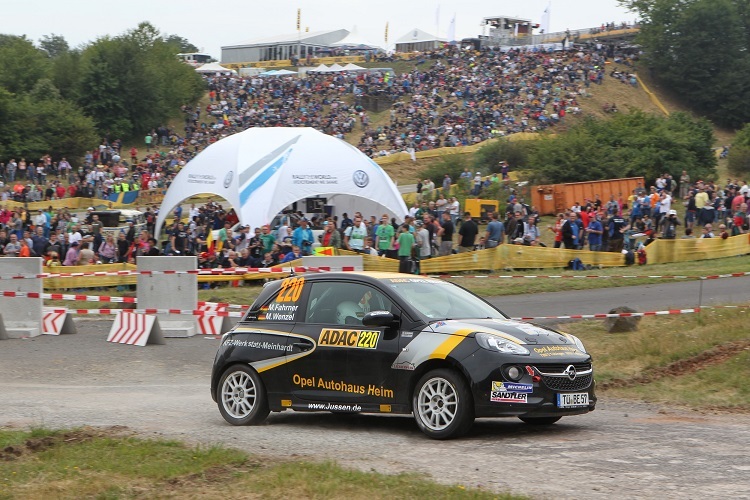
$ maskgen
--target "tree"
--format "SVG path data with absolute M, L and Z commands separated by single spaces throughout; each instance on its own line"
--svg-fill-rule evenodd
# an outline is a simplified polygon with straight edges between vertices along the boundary
M 4 88 L 13 93 L 21 93 L 32 87 L 38 80 L 46 75 L 49 67 L 49 62 L 44 52 L 36 48 L 31 41 L 23 37 L 4 35 L 0 38 L 0 87 Z
M 728 155 L 728 165 L 730 172 L 736 175 L 746 175 L 750 174 L 750 124 L 747 124 L 736 134 Z
M 640 176 L 652 181 L 662 173 L 676 173 L 686 170 L 694 178 L 710 178 L 715 175 L 716 159 L 712 152 L 713 132 L 707 120 L 694 120 L 682 113 L 676 113 L 666 118 L 637 111 L 621 113 L 608 120 L 586 119 L 582 124 L 572 127 L 566 134 L 554 137 L 547 136 L 534 144 L 529 153 L 529 168 L 536 183 L 560 183 Z
M 63 35 L 57 35 L 53 33 L 53 34 L 43 36 L 40 40 L 39 45 L 42 50 L 51 58 L 56 58 L 68 52 L 69 50 L 69 46 Z
M 104 133 L 113 137 L 133 137 L 141 135 L 179 115 L 181 105 L 196 103 L 204 91 L 204 85 L 200 77 L 191 67 L 180 62 L 175 56 L 174 47 L 163 40 L 156 29 L 148 23 L 141 23 L 136 29 L 114 38 L 101 38 L 87 47 L 81 55 L 80 83 L 77 90 L 78 101 L 94 119 Z
M 186 53 L 199 52 L 199 49 L 185 38 L 174 34 L 165 37 L 165 42 L 172 47 L 175 53 Z
M 722 125 L 736 127 L 750 120 L 750 109 L 745 104 L 750 96 L 750 23 L 750 8 L 748 0 L 621 0 L 621 4 L 639 13 L 642 20 L 639 41 L 645 49 L 645 60 L 657 78 L 673 89 L 685 102 Z

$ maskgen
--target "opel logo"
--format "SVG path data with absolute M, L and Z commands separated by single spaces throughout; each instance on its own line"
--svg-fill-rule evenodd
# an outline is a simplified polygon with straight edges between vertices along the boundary
M 565 375 L 571 380 L 575 380 L 577 375 L 576 369 L 573 365 L 569 365 L 563 373 Z
M 233 179 L 234 174 L 232 170 L 230 170 L 226 175 L 223 184 L 225 188 L 229 187 Z
M 358 170 L 353 173 L 353 181 L 356 186 L 360 188 L 363 188 L 367 186 L 369 182 L 369 176 L 364 170 Z

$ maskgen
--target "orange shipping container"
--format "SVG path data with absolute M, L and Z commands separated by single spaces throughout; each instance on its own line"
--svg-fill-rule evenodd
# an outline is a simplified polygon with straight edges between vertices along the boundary
M 584 206 L 587 200 L 594 201 L 595 195 L 599 195 L 604 205 L 613 194 L 615 199 L 627 202 L 628 196 L 638 187 L 645 187 L 644 177 L 635 177 L 633 178 L 611 179 L 607 180 L 547 185 L 540 185 L 532 189 L 532 205 L 536 207 L 541 215 L 549 215 L 562 212 L 570 208 L 577 202 Z

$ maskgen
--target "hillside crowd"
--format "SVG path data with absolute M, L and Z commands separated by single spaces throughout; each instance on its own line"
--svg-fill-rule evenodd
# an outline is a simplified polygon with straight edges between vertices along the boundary
M 185 107 L 185 132 L 169 131 L 168 144 L 192 154 L 225 136 L 256 126 L 309 126 L 343 139 L 359 133 L 358 148 L 369 156 L 389 155 L 395 152 L 474 144 L 489 138 L 521 132 L 539 131 L 563 121 L 567 113 L 581 113 L 581 99 L 587 95 L 590 84 L 601 84 L 606 77 L 605 62 L 608 57 L 627 65 L 631 57 L 615 48 L 597 45 L 558 52 L 512 50 L 505 52 L 489 49 L 470 51 L 451 46 L 425 54 L 418 67 L 409 73 L 394 74 L 386 69 L 330 74 L 307 73 L 305 77 L 240 77 L 228 75 L 204 76 L 210 91 L 210 102 L 204 109 Z M 384 98 L 392 103 L 387 124 L 377 126 L 371 125 L 371 117 L 361 104 L 362 95 Z

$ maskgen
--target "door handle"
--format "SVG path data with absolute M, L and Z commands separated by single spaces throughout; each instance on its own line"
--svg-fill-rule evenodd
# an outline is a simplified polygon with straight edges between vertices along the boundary
M 308 342 L 297 342 L 292 344 L 293 347 L 296 347 L 303 351 L 305 351 L 310 350 L 313 346 L 314 345 Z

